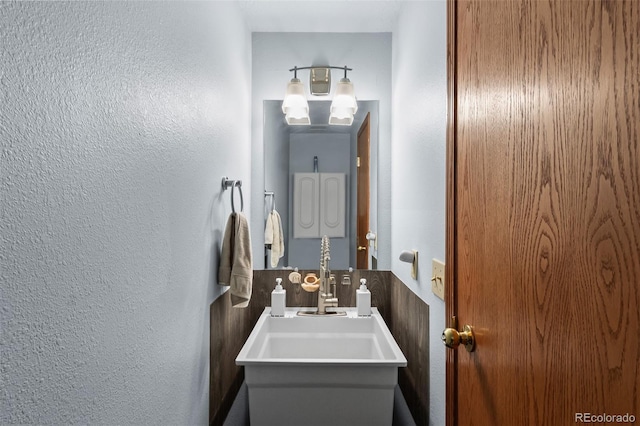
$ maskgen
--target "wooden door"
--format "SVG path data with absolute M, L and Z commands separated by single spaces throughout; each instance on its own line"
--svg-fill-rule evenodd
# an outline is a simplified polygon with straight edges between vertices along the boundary
M 358 132 L 357 143 L 357 201 L 356 262 L 356 269 L 369 269 L 368 260 L 369 256 L 368 249 L 369 245 L 365 235 L 369 232 L 370 175 L 370 113 L 367 114 Z
M 640 144 L 640 1 L 519 1 L 462 0 L 448 3 L 449 108 L 447 210 L 447 314 L 458 317 L 458 327 L 466 323 L 475 327 L 477 349 L 470 354 L 462 347 L 447 352 L 447 424 L 466 425 L 569 425 L 597 415 L 630 415 L 640 422 Z

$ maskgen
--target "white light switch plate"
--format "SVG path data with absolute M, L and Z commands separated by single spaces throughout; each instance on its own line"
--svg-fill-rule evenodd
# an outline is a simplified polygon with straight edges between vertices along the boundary
M 445 299 L 445 290 L 444 286 L 445 280 L 445 264 L 437 259 L 432 259 L 432 279 L 431 283 L 432 287 L 432 292 L 438 297 L 443 300 Z

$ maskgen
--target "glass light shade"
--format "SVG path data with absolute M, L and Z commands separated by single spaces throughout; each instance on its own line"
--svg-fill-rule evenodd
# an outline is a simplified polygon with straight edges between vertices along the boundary
M 339 108 L 333 108 L 331 111 L 331 116 L 341 119 L 345 119 L 353 116 L 353 109 L 348 107 L 341 107 Z
M 285 118 L 288 124 L 299 125 L 310 124 L 309 113 L 309 109 L 304 90 L 304 86 L 299 79 L 295 78 L 288 84 L 284 100 L 282 106 L 282 110 L 285 115 Z
M 300 108 L 291 108 L 285 116 L 285 119 L 288 125 L 310 125 L 310 118 L 307 110 Z
M 356 98 L 355 98 L 353 85 L 347 78 L 343 78 L 337 85 L 332 103 L 330 109 L 330 113 L 329 124 L 336 125 L 351 125 L 353 121 L 353 117 L 358 108 Z
M 310 116 L 308 112 L 308 108 L 300 107 L 289 107 L 287 110 L 285 115 L 292 118 L 299 119 Z
M 346 116 L 342 116 L 342 117 L 332 114 L 331 114 L 329 118 L 329 124 L 332 125 L 343 125 L 348 126 L 352 125 L 354 118 L 355 117 L 351 114 L 347 114 Z

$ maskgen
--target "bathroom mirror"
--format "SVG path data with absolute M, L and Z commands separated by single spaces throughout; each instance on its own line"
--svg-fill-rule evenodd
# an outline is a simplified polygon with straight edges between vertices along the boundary
M 306 172 L 333 173 L 346 173 L 345 204 L 345 238 L 331 238 L 331 269 L 357 268 L 357 238 L 358 184 L 358 133 L 366 119 L 369 123 L 369 179 L 368 220 L 370 229 L 376 229 L 377 213 L 375 207 L 377 203 L 377 192 L 379 100 L 358 100 L 358 110 L 351 126 L 328 126 L 330 101 L 309 101 L 311 125 L 303 126 L 288 126 L 281 109 L 282 100 L 264 100 L 263 105 L 264 180 L 265 186 L 264 219 L 274 206 L 282 220 L 285 252 L 277 267 L 290 266 L 305 269 L 317 268 L 319 260 L 320 238 L 293 238 L 292 226 L 293 192 L 293 174 Z M 255 267 L 272 268 L 267 259 L 270 253 L 265 250 L 266 259 Z M 368 263 L 365 268 L 372 267 Z

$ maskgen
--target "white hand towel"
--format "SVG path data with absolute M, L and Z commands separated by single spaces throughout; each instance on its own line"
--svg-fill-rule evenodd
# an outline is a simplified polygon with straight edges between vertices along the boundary
M 282 225 L 281 218 L 278 212 L 274 209 L 269 216 L 270 216 L 272 225 L 272 232 L 271 230 L 272 237 L 271 260 L 271 264 L 272 268 L 276 268 L 278 264 L 280 258 L 284 257 L 284 241 Z
M 265 236 L 264 234 L 265 245 L 268 244 L 273 244 L 273 217 L 272 213 L 268 213 L 267 219 L 265 227 Z

